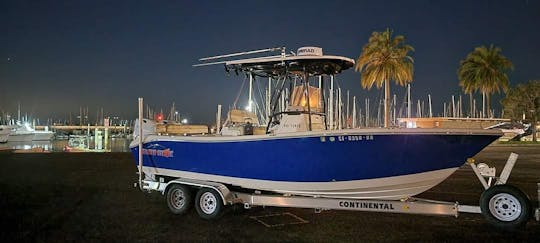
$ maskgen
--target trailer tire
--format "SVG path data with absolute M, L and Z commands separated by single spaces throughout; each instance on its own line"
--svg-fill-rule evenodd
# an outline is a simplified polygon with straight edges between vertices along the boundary
M 195 207 L 197 212 L 201 218 L 208 220 L 216 219 L 221 215 L 224 206 L 220 194 L 214 190 L 209 188 L 201 188 L 198 192 L 196 196 L 195 203 Z
M 168 189 L 166 198 L 167 204 L 169 208 L 172 213 L 180 215 L 185 213 L 191 207 L 192 201 L 192 195 L 189 187 L 179 184 L 172 184 Z
M 507 230 L 515 230 L 525 225 L 531 216 L 531 209 L 530 202 L 526 194 L 525 194 L 517 188 L 513 186 L 504 184 L 506 185 L 497 185 L 488 189 L 481 194 L 480 201 L 480 206 L 482 214 L 490 224 L 494 225 L 495 227 Z

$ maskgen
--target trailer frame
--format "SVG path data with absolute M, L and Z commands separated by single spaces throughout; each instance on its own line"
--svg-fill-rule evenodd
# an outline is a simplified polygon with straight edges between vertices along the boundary
M 312 208 L 319 212 L 323 210 L 341 210 L 395 213 L 430 215 L 442 215 L 458 217 L 460 213 L 471 213 L 482 214 L 489 219 L 497 226 L 504 228 L 513 228 L 524 225 L 529 218 L 529 212 L 524 212 L 526 219 L 518 219 L 526 222 L 519 222 L 512 224 L 505 222 L 498 223 L 493 217 L 504 220 L 509 217 L 503 209 L 499 212 L 495 211 L 488 205 L 484 205 L 486 210 L 482 211 L 482 207 L 475 205 L 462 205 L 457 202 L 449 202 L 410 197 L 399 200 L 387 200 L 367 199 L 314 197 L 263 192 L 255 190 L 251 193 L 231 190 L 227 185 L 216 182 L 182 178 L 175 178 L 167 181 L 161 176 L 158 180 L 146 177 L 139 186 L 145 191 L 157 191 L 165 195 L 170 187 L 177 184 L 200 190 L 194 203 L 200 216 L 207 219 L 220 215 L 218 211 L 213 215 L 205 215 L 205 211 L 212 210 L 217 206 L 221 207 L 226 205 L 241 204 L 247 209 L 256 206 L 288 207 L 301 208 Z M 505 185 L 518 158 L 518 154 L 511 153 L 499 177 L 496 177 L 495 169 L 482 163 L 477 164 L 473 158 L 466 160 L 485 190 L 482 196 L 488 191 L 496 187 L 510 187 Z M 540 222 L 540 206 L 532 209 L 524 193 L 526 201 L 518 195 L 512 197 L 520 210 L 530 210 L 536 220 Z M 540 205 L 540 183 L 538 183 L 538 197 Z M 203 188 L 205 200 L 200 195 Z M 520 215 L 510 215 L 513 219 Z M 494 201 L 488 198 L 490 204 Z M 202 205 L 197 205 L 198 199 Z M 508 203 L 506 200 L 498 203 Z M 203 202 L 208 208 L 204 208 Z M 218 203 L 223 205 L 214 205 Z

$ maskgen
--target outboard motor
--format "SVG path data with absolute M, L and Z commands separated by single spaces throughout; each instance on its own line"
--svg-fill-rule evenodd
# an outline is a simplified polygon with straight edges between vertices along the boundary
M 143 123 L 142 130 L 143 136 L 154 135 L 156 135 L 157 134 L 156 129 L 156 122 L 152 120 L 148 119 L 143 119 Z M 133 139 L 134 141 L 138 139 L 139 133 L 139 121 L 140 120 L 136 119 L 133 133 Z

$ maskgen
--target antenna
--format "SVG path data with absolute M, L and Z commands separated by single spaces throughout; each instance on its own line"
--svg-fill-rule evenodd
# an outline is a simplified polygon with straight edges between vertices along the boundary
M 269 48 L 257 50 L 248 51 L 222 55 L 214 56 L 210 57 L 200 58 L 199 61 L 205 61 L 209 60 L 218 59 L 229 57 L 244 55 L 254 54 L 268 52 L 280 51 L 283 53 L 285 53 L 285 47 L 277 47 L 273 48 Z
M 273 48 L 269 48 L 257 50 L 233 53 L 208 57 L 200 58 L 199 61 L 203 62 L 207 61 L 216 60 L 218 61 L 212 62 L 202 63 L 193 65 L 194 67 L 212 65 L 219 64 L 223 64 L 232 60 L 218 60 L 216 59 L 221 59 L 230 57 L 234 57 L 238 56 L 255 54 L 269 52 L 273 52 L 280 51 L 280 55 L 273 56 L 269 56 L 257 57 L 258 58 L 262 58 L 283 57 L 288 56 L 286 53 L 286 47 L 275 47 Z

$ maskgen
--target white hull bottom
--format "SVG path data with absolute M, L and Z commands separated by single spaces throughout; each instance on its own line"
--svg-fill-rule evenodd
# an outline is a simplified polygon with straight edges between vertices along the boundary
M 9 142 L 28 142 L 32 141 L 34 135 L 32 134 L 34 133 L 29 133 L 27 134 L 11 134 L 9 137 Z
M 44 141 L 51 140 L 54 134 L 53 132 L 35 132 L 32 139 L 34 141 Z
M 173 177 L 217 182 L 255 190 L 272 191 L 278 193 L 296 195 L 335 198 L 360 199 L 375 199 L 398 200 L 413 196 L 421 193 L 433 187 L 443 181 L 458 169 L 458 167 L 407 175 L 374 179 L 334 182 L 291 182 L 260 180 L 221 176 L 165 169 L 145 166 L 143 170 L 145 174 L 164 175 Z

